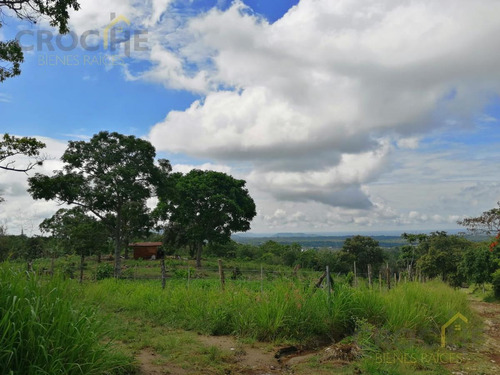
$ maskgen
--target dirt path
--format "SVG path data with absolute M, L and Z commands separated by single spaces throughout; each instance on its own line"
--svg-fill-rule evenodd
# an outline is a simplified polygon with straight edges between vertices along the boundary
M 480 352 L 486 355 L 490 358 L 491 363 L 495 365 L 496 374 L 500 373 L 500 304 L 494 303 L 489 303 L 473 300 L 471 306 L 484 320 L 484 335 L 485 340 L 484 343 L 480 349 Z
M 299 351 L 290 355 L 285 355 L 279 359 L 275 357 L 280 348 L 264 343 L 242 343 L 232 337 L 224 336 L 212 336 L 194 335 L 192 347 L 186 347 L 185 349 L 194 353 L 211 349 L 214 354 L 214 363 L 208 363 L 206 367 L 199 363 L 181 362 L 174 363 L 151 348 L 145 348 L 135 353 L 136 358 L 140 364 L 140 375 L 197 375 L 201 374 L 262 375 L 292 375 L 308 374 L 311 370 L 297 368 L 297 365 L 304 364 L 315 355 L 321 355 L 322 349 L 315 352 L 305 352 Z M 500 374 L 500 304 L 483 302 L 471 297 L 471 308 L 480 316 L 484 324 L 482 336 L 479 340 L 478 346 L 467 349 L 464 362 L 456 365 L 446 366 L 451 375 L 495 375 Z M 332 370 L 323 372 L 317 367 L 313 373 L 338 373 Z M 337 361 L 340 368 L 351 361 Z M 217 348 L 216 352 L 212 348 Z
M 467 356 L 467 360 L 460 366 L 452 370 L 452 375 L 474 375 L 479 374 L 490 375 L 495 375 L 500 374 L 500 304 L 496 303 L 487 303 L 470 296 L 471 308 L 481 317 L 484 324 L 482 337 L 479 341 L 479 346 L 471 351 Z

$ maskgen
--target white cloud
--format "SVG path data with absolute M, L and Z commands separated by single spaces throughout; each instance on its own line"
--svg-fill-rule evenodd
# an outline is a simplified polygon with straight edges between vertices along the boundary
M 9 233 L 19 234 L 22 228 L 27 235 L 39 234 L 38 226 L 43 219 L 52 216 L 58 208 L 62 208 L 55 202 L 42 200 L 38 201 L 33 200 L 27 191 L 28 187 L 28 178 L 36 173 L 40 173 L 50 175 L 55 170 L 61 169 L 63 163 L 59 160 L 66 148 L 67 144 L 63 142 L 49 138 L 36 136 L 37 139 L 47 144 L 47 147 L 41 152 L 48 158 L 43 164 L 26 173 L 22 173 L 0 170 L 0 194 L 5 200 L 0 206 L 0 222 L 6 225 Z M 28 161 L 25 157 L 16 157 L 16 164 L 19 166 L 26 165 Z
M 417 149 L 421 138 L 429 131 L 452 121 L 455 127 L 471 125 L 470 121 L 500 86 L 499 50 L 495 43 L 500 27 L 500 3 L 490 0 L 477 1 L 455 0 L 406 2 L 391 0 L 344 0 L 333 2 L 325 0 L 303 0 L 273 25 L 251 12 L 238 0 L 226 11 L 215 9 L 191 19 L 176 31 L 177 38 L 168 36 L 163 43 L 157 43 L 151 54 L 153 68 L 141 77 L 161 82 L 167 86 L 206 93 L 202 100 L 196 101 L 186 111 L 171 111 L 162 122 L 154 125 L 149 137 L 158 149 L 195 156 L 224 163 L 241 162 L 254 168 L 248 177 L 251 184 L 281 200 L 315 201 L 338 207 L 373 208 L 373 203 L 362 187 L 386 172 L 395 152 L 388 145 L 394 140 L 400 149 Z
M 0 103 L 8 103 L 12 102 L 12 98 L 11 95 L 4 93 L 0 93 Z
M 221 165 L 209 163 L 204 163 L 199 165 L 185 164 L 173 164 L 172 167 L 173 172 L 180 172 L 185 174 L 189 172 L 194 169 L 197 169 L 207 171 L 211 170 L 212 171 L 222 172 L 227 174 L 231 174 L 231 167 L 225 165 Z
M 111 12 L 129 17 L 135 26 L 147 28 L 150 51 L 133 56 L 150 63 L 150 69 L 141 72 L 126 70 L 127 78 L 162 83 L 165 87 L 199 93 L 202 97 L 184 111 L 170 111 L 164 120 L 152 127 L 149 138 L 159 150 L 209 160 L 204 166 L 176 164 L 176 170 L 187 172 L 194 167 L 242 173 L 258 205 L 259 215 L 253 227 L 258 231 L 273 228 L 327 231 L 363 228 L 437 227 L 442 228 L 453 226 L 457 218 L 478 213 L 493 206 L 500 197 L 500 189 L 492 179 L 497 166 L 487 160 L 498 160 L 498 144 L 479 149 L 443 142 L 440 131 L 454 134 L 464 129 L 473 130 L 496 123 L 496 119 L 480 112 L 492 97 L 500 93 L 500 52 L 497 35 L 500 31 L 500 2 L 493 0 L 420 0 L 416 1 L 386 0 L 302 0 L 279 20 L 272 24 L 252 12 L 239 0 L 225 11 L 214 9 L 204 14 L 179 14 L 170 0 L 140 2 L 88 0 L 71 18 L 76 31 L 101 28 L 107 24 Z

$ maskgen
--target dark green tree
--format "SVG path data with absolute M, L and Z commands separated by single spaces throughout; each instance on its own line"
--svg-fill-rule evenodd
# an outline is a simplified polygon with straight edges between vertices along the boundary
M 81 207 L 76 207 L 71 209 L 60 209 L 50 218 L 44 220 L 40 225 L 41 232 L 50 233 L 54 239 L 57 239 L 67 252 L 74 252 L 80 256 L 80 283 L 83 279 L 85 257 L 89 255 L 100 253 L 103 249 L 107 248 L 108 233 L 104 225 L 94 217 L 87 215 Z
M 26 172 L 34 167 L 43 163 L 44 158 L 40 156 L 40 150 L 46 146 L 43 142 L 38 141 L 36 138 L 24 137 L 16 137 L 5 133 L 0 141 L 0 169 L 18 172 Z M 24 166 L 15 166 L 16 161 L 15 158 L 20 156 L 25 156 L 31 159 Z
M 251 221 L 256 214 L 255 204 L 245 187 L 245 181 L 236 179 L 224 173 L 212 171 L 204 171 L 195 169 L 184 175 L 176 175 L 172 178 L 175 183 L 175 193 L 171 195 L 159 195 L 159 202 L 158 209 L 164 218 L 168 216 L 169 221 L 177 224 L 184 229 L 186 238 L 195 245 L 197 267 L 201 267 L 201 256 L 204 243 L 226 243 L 233 232 L 249 230 Z
M 488 251 L 488 244 L 483 242 L 481 243 L 473 243 L 464 253 L 458 267 L 460 273 L 465 276 L 466 280 L 471 283 L 484 287 L 484 284 L 492 281 L 492 274 L 496 269 L 495 254 Z
M 0 0 L 0 29 L 3 24 L 3 19 L 5 16 L 12 15 L 20 19 L 29 21 L 35 23 L 41 18 L 47 18 L 53 27 L 57 27 L 60 33 L 63 34 L 68 32 L 69 9 L 79 10 L 80 6 L 77 0 Z M 21 72 L 20 66 L 24 59 L 22 50 L 17 40 L 10 40 L 6 41 L 0 41 L 0 83 L 7 79 L 19 75 Z
M 352 256 L 352 260 L 356 262 L 356 266 L 359 273 L 367 273 L 368 265 L 370 263 L 375 273 L 384 260 L 384 254 L 383 249 L 379 246 L 379 242 L 370 237 L 358 235 L 351 238 L 347 238 L 343 244 L 342 251 Z
M 65 164 L 63 170 L 57 172 L 52 176 L 37 174 L 29 180 L 29 191 L 34 199 L 56 200 L 62 203 L 78 206 L 99 218 L 113 235 L 115 246 L 115 277 L 119 277 L 121 269 L 120 257 L 126 236 L 125 232 L 130 230 L 131 221 L 127 216 L 133 202 L 144 205 L 153 192 L 160 180 L 160 169 L 154 164 L 155 149 L 148 141 L 118 133 L 100 132 L 92 137 L 89 141 L 70 141 L 67 149 L 61 159 Z M 168 165 L 168 161 L 161 161 L 164 166 Z
M 416 270 L 416 264 L 419 258 L 426 252 L 427 248 L 420 245 L 427 241 L 428 236 L 425 234 L 412 234 L 404 233 L 400 236 L 407 241 L 407 244 L 401 247 L 399 256 L 397 260 L 397 265 L 402 268 L 407 269 L 411 266 L 411 270 Z
M 459 286 L 464 280 L 463 275 L 459 272 L 458 267 L 466 251 L 471 245 L 470 241 L 461 236 L 453 235 L 449 235 L 445 232 L 441 231 L 432 233 L 419 245 L 420 250 L 423 254 L 417 262 L 417 268 L 419 268 L 423 275 L 432 278 L 440 276 L 443 281 L 447 281 L 454 286 Z

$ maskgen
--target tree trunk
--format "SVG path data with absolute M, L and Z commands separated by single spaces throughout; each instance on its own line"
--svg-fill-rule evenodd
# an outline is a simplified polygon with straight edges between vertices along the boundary
M 81 283 L 83 282 L 84 266 L 84 259 L 85 257 L 83 253 L 81 254 L 80 269 L 80 277 L 79 282 Z
M 197 268 L 201 268 L 201 256 L 202 252 L 203 244 L 202 242 L 198 242 L 196 245 L 196 266 Z
M 121 214 L 119 213 L 118 212 L 117 217 L 115 232 L 115 265 L 114 274 L 115 278 L 119 278 L 121 273 L 121 219 Z
M 160 259 L 161 268 L 162 280 L 162 289 L 165 289 L 166 279 L 166 274 L 165 259 L 163 255 Z

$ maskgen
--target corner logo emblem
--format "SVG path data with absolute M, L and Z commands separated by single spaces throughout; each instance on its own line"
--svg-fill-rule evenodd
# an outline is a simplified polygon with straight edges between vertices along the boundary
M 121 22 L 125 22 L 129 27 L 131 24 L 130 20 L 126 17 L 120 14 L 117 18 L 113 12 L 111 15 L 111 21 L 106 27 L 104 30 L 103 41 L 104 49 L 107 49 L 109 44 L 109 37 L 111 29 L 116 25 Z
M 451 325 L 458 319 L 461 319 L 463 322 L 468 323 L 468 319 L 460 313 L 456 313 L 453 317 L 446 322 L 441 328 L 441 347 L 445 348 L 446 344 L 446 329 Z M 454 330 L 459 331 L 461 330 L 461 326 L 460 324 L 456 324 L 454 328 Z

